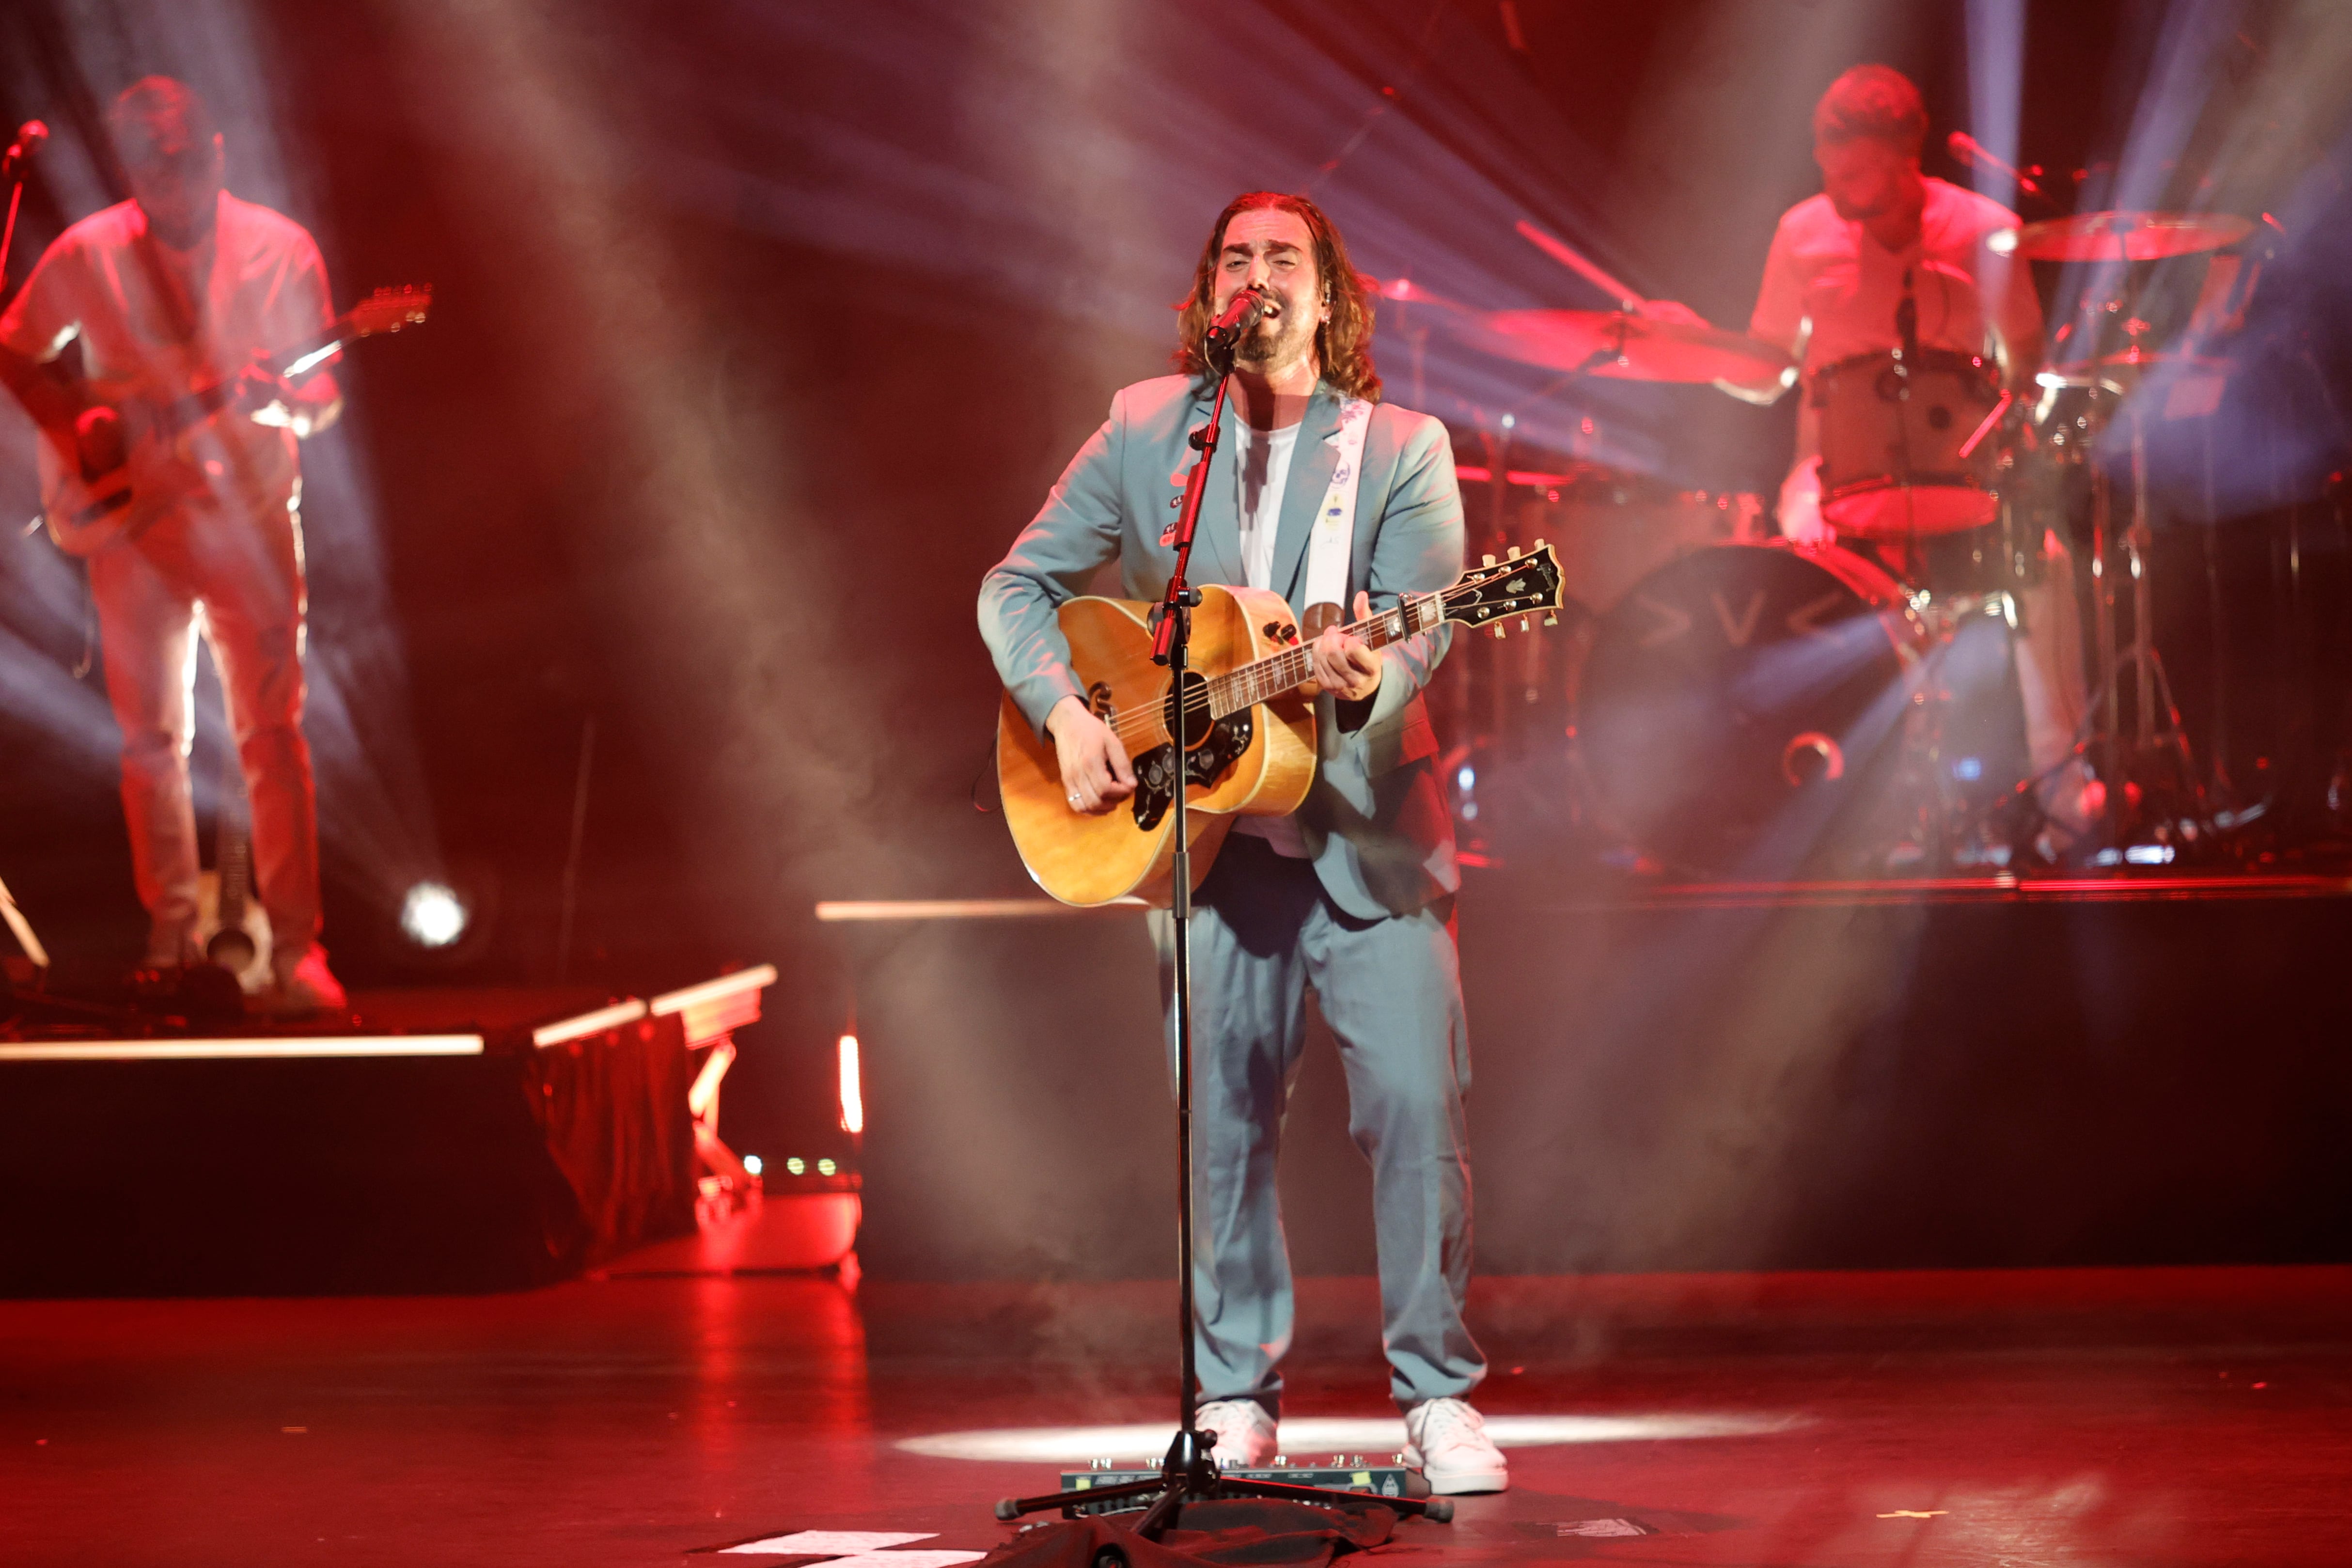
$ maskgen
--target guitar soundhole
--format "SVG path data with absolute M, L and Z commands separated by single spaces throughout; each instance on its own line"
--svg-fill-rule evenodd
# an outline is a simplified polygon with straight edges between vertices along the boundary
M 1189 785 L 1210 786 L 1246 752 L 1254 737 L 1253 710 L 1245 709 L 1207 723 L 1206 679 L 1188 671 L 1184 689 L 1195 698 L 1190 727 L 1197 736 L 1185 756 L 1184 775 Z M 1174 803 L 1174 746 L 1163 744 L 1134 759 L 1137 784 L 1132 808 L 1139 829 L 1154 829 Z M 1176 708 L 1172 690 L 1164 706 L 1164 718 L 1171 735 L 1175 728 Z
M 1191 710 L 1188 724 L 1192 745 L 1197 748 L 1205 739 L 1204 732 L 1209 727 L 1209 704 L 1206 678 L 1195 671 L 1187 670 L 1181 687 Z M 1176 688 L 1171 688 L 1162 700 L 1162 721 L 1167 733 L 1172 736 L 1178 732 Z

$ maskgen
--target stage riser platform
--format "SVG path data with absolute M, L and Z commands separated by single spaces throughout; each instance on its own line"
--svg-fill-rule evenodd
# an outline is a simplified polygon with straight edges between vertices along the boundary
M 2352 1260 L 2352 997 L 2335 977 L 2352 945 L 2352 901 L 2341 898 L 1815 903 L 1795 907 L 1568 906 L 1475 882 L 1461 902 L 1462 958 L 1471 1017 L 1477 1261 L 1482 1273 Z M 860 1251 L 870 1274 L 915 1278 L 1135 1277 L 1168 1271 L 1171 1121 L 1150 938 L 1140 917 L 911 925 L 845 934 L 867 1053 L 866 1221 Z M 1370 1174 L 1347 1138 L 1340 1068 L 1319 1025 L 1292 1100 L 1283 1173 L 1286 1230 L 1302 1273 L 1370 1271 Z
M 693 1139 L 686 1096 L 692 1068 L 675 1016 L 551 1047 L 468 1057 L 255 1060 L 6 1062 L 0 1065 L 0 1295 L 45 1295 L 438 1291 L 520 1288 L 565 1278 L 644 1241 L 694 1230 Z

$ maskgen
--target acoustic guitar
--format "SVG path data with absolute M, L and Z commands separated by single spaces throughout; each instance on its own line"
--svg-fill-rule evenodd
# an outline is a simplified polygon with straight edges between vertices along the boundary
M 1108 813 L 1091 816 L 1069 805 L 1054 742 L 1037 731 L 1007 693 L 1001 707 L 996 763 L 1006 821 L 1027 870 L 1045 891 L 1064 903 L 1090 907 L 1131 895 L 1165 907 L 1172 895 L 1175 697 L 1168 669 L 1152 662 L 1151 603 L 1079 596 L 1062 605 L 1057 616 L 1092 710 L 1118 734 L 1134 766 L 1136 795 Z M 1189 746 L 1181 763 L 1196 887 L 1237 816 L 1280 816 L 1297 809 L 1312 783 L 1317 754 L 1314 702 L 1299 689 L 1311 680 L 1311 660 L 1287 602 L 1270 591 L 1203 584 L 1202 604 L 1192 612 L 1192 641 L 1183 694 Z M 1562 577 L 1552 548 L 1538 542 L 1532 552 L 1474 568 L 1444 591 L 1415 595 L 1345 630 L 1376 648 L 1449 622 L 1504 634 L 1507 621 L 1543 613 L 1550 625 L 1561 602 Z
M 134 536 L 190 489 L 194 432 L 235 405 L 239 378 L 233 374 L 192 388 L 172 389 L 132 379 L 93 384 L 99 403 L 112 407 L 124 424 L 124 460 L 102 471 L 87 471 L 71 444 L 44 438 L 39 447 L 44 513 L 52 540 L 68 554 L 85 558 L 121 538 Z M 273 374 L 293 379 L 310 371 L 347 342 L 422 323 L 431 309 L 431 289 L 427 286 L 380 289 L 325 329 L 261 362 Z

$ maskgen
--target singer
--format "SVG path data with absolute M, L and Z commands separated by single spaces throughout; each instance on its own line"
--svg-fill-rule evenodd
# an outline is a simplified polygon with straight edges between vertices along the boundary
M 311 760 L 301 727 L 304 604 L 298 440 L 332 422 L 341 405 L 333 377 L 322 369 L 294 386 L 250 364 L 253 357 L 317 331 L 332 321 L 323 262 L 311 236 L 291 220 L 225 190 L 225 148 L 201 98 L 178 81 L 150 76 L 119 96 L 109 121 L 134 196 L 73 224 L 51 246 L 0 321 L 0 374 L 61 456 L 99 473 L 152 450 L 152 474 L 175 500 L 144 532 L 105 546 L 89 561 L 109 696 L 123 741 L 121 788 L 138 893 L 150 916 L 147 963 L 168 967 L 198 961 L 199 860 L 186 753 L 193 735 L 193 635 L 201 627 L 215 654 L 253 808 L 254 868 L 272 940 L 268 1007 L 289 1015 L 343 1008 L 346 999 L 320 944 L 320 886 Z M 241 376 L 238 403 L 190 433 L 185 453 L 137 433 L 110 401 L 159 388 L 173 392 Z M 52 363 L 77 341 L 85 381 L 68 381 Z
M 1412 1462 L 1441 1493 L 1503 1490 L 1507 1468 L 1465 1398 L 1486 1369 L 1462 1315 L 1472 1256 L 1465 1104 L 1470 1071 L 1451 909 L 1459 880 L 1450 823 L 1434 770 L 1439 748 L 1421 694 L 1450 642 L 1446 626 L 1373 651 L 1328 622 L 1347 600 L 1358 616 L 1454 580 L 1464 559 L 1463 514 L 1447 435 L 1437 420 L 1384 405 L 1369 352 L 1374 302 L 1331 222 L 1307 198 L 1256 192 L 1233 201 L 1211 229 L 1179 321 L 1178 374 L 1129 385 L 981 590 L 980 625 L 1007 690 L 1055 745 L 1072 811 L 1108 812 L 1134 793 L 1129 755 L 1078 689 L 1055 611 L 1115 560 L 1129 598 L 1159 599 L 1173 567 L 1173 526 L 1191 466 L 1190 432 L 1205 420 L 1217 381 L 1212 331 L 1234 331 L 1231 395 L 1198 521 L 1192 580 L 1270 588 L 1287 596 L 1312 642 L 1320 756 L 1314 787 L 1294 816 L 1241 818 L 1196 896 L 1192 941 L 1196 979 L 1197 1418 L 1224 1464 L 1260 1466 L 1273 1458 L 1294 1303 L 1275 1179 L 1285 1104 L 1304 1048 L 1304 993 L 1310 984 L 1342 1054 L 1356 1143 L 1371 1163 L 1384 1335 L 1392 1395 L 1405 1415 Z M 1307 547 L 1317 510 L 1354 498 L 1352 538 L 1338 552 Z
M 1846 71 L 1825 91 L 1813 114 L 1814 153 L 1824 190 L 1784 214 L 1771 243 L 1748 331 L 1797 357 L 1806 374 L 1850 357 L 1900 348 L 1914 356 L 1921 346 L 1994 355 L 2009 389 L 2030 392 L 2042 360 L 2042 320 L 2029 265 L 1990 252 L 1985 239 L 2020 220 L 1999 204 L 1921 172 L 1920 157 L 1928 121 L 1915 84 L 1888 67 L 1864 64 Z M 2086 700 L 2071 557 L 2055 531 L 2044 532 L 2033 581 L 2021 591 L 2018 669 L 2031 764 L 2044 778 L 2041 804 L 2061 837 L 2081 833 L 2100 807 L 2101 793 L 2071 753 Z M 1803 542 L 1828 539 L 1820 504 L 1820 412 L 1808 396 L 1800 405 L 1795 460 L 1780 490 L 1779 515 L 1782 532 Z M 1771 402 L 1784 388 L 1775 384 L 1729 390 L 1756 401 Z

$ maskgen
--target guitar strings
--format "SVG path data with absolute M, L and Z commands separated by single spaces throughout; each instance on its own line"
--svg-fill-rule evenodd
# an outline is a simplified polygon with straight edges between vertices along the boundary
M 1229 689 L 1234 684 L 1258 672 L 1288 676 L 1269 696 L 1277 695 L 1300 682 L 1312 663 L 1309 645 L 1302 644 L 1218 676 L 1201 677 L 1186 689 L 1182 710 L 1188 731 L 1196 717 L 1215 718 L 1214 698 L 1220 682 Z M 1395 607 L 1343 628 L 1343 634 L 1368 637 L 1370 632 L 1381 634 L 1380 647 L 1414 634 L 1410 622 L 1418 617 L 1417 606 L 1435 603 L 1443 606 L 1486 586 L 1484 580 L 1477 584 L 1459 583 L 1428 595 L 1403 595 Z M 1164 692 L 1159 700 L 1143 707 L 1108 713 L 1104 721 L 1123 742 L 1151 742 L 1171 739 L 1165 719 L 1166 702 Z M 1287 673 L 1295 664 L 1297 673 Z
M 1187 689 L 1182 710 L 1190 731 L 1192 720 L 1202 716 L 1215 717 L 1214 699 L 1219 682 L 1229 685 L 1241 677 L 1260 671 L 1279 672 L 1295 664 L 1299 668 L 1275 693 L 1297 684 L 1312 663 L 1307 645 L 1300 645 L 1218 676 L 1199 677 Z M 1159 700 L 1146 707 L 1113 713 L 1106 721 L 1123 742 L 1140 740 L 1147 742 L 1169 738 L 1164 714 L 1167 706 L 1164 691 Z M 1397 607 L 1342 629 L 1346 634 L 1361 636 L 1372 629 L 1383 634 L 1381 647 L 1410 634 L 1402 629 L 1407 610 L 1415 603 L 1445 596 L 1442 594 L 1404 597 Z M 1398 628 L 1392 637 L 1388 635 L 1391 624 Z

